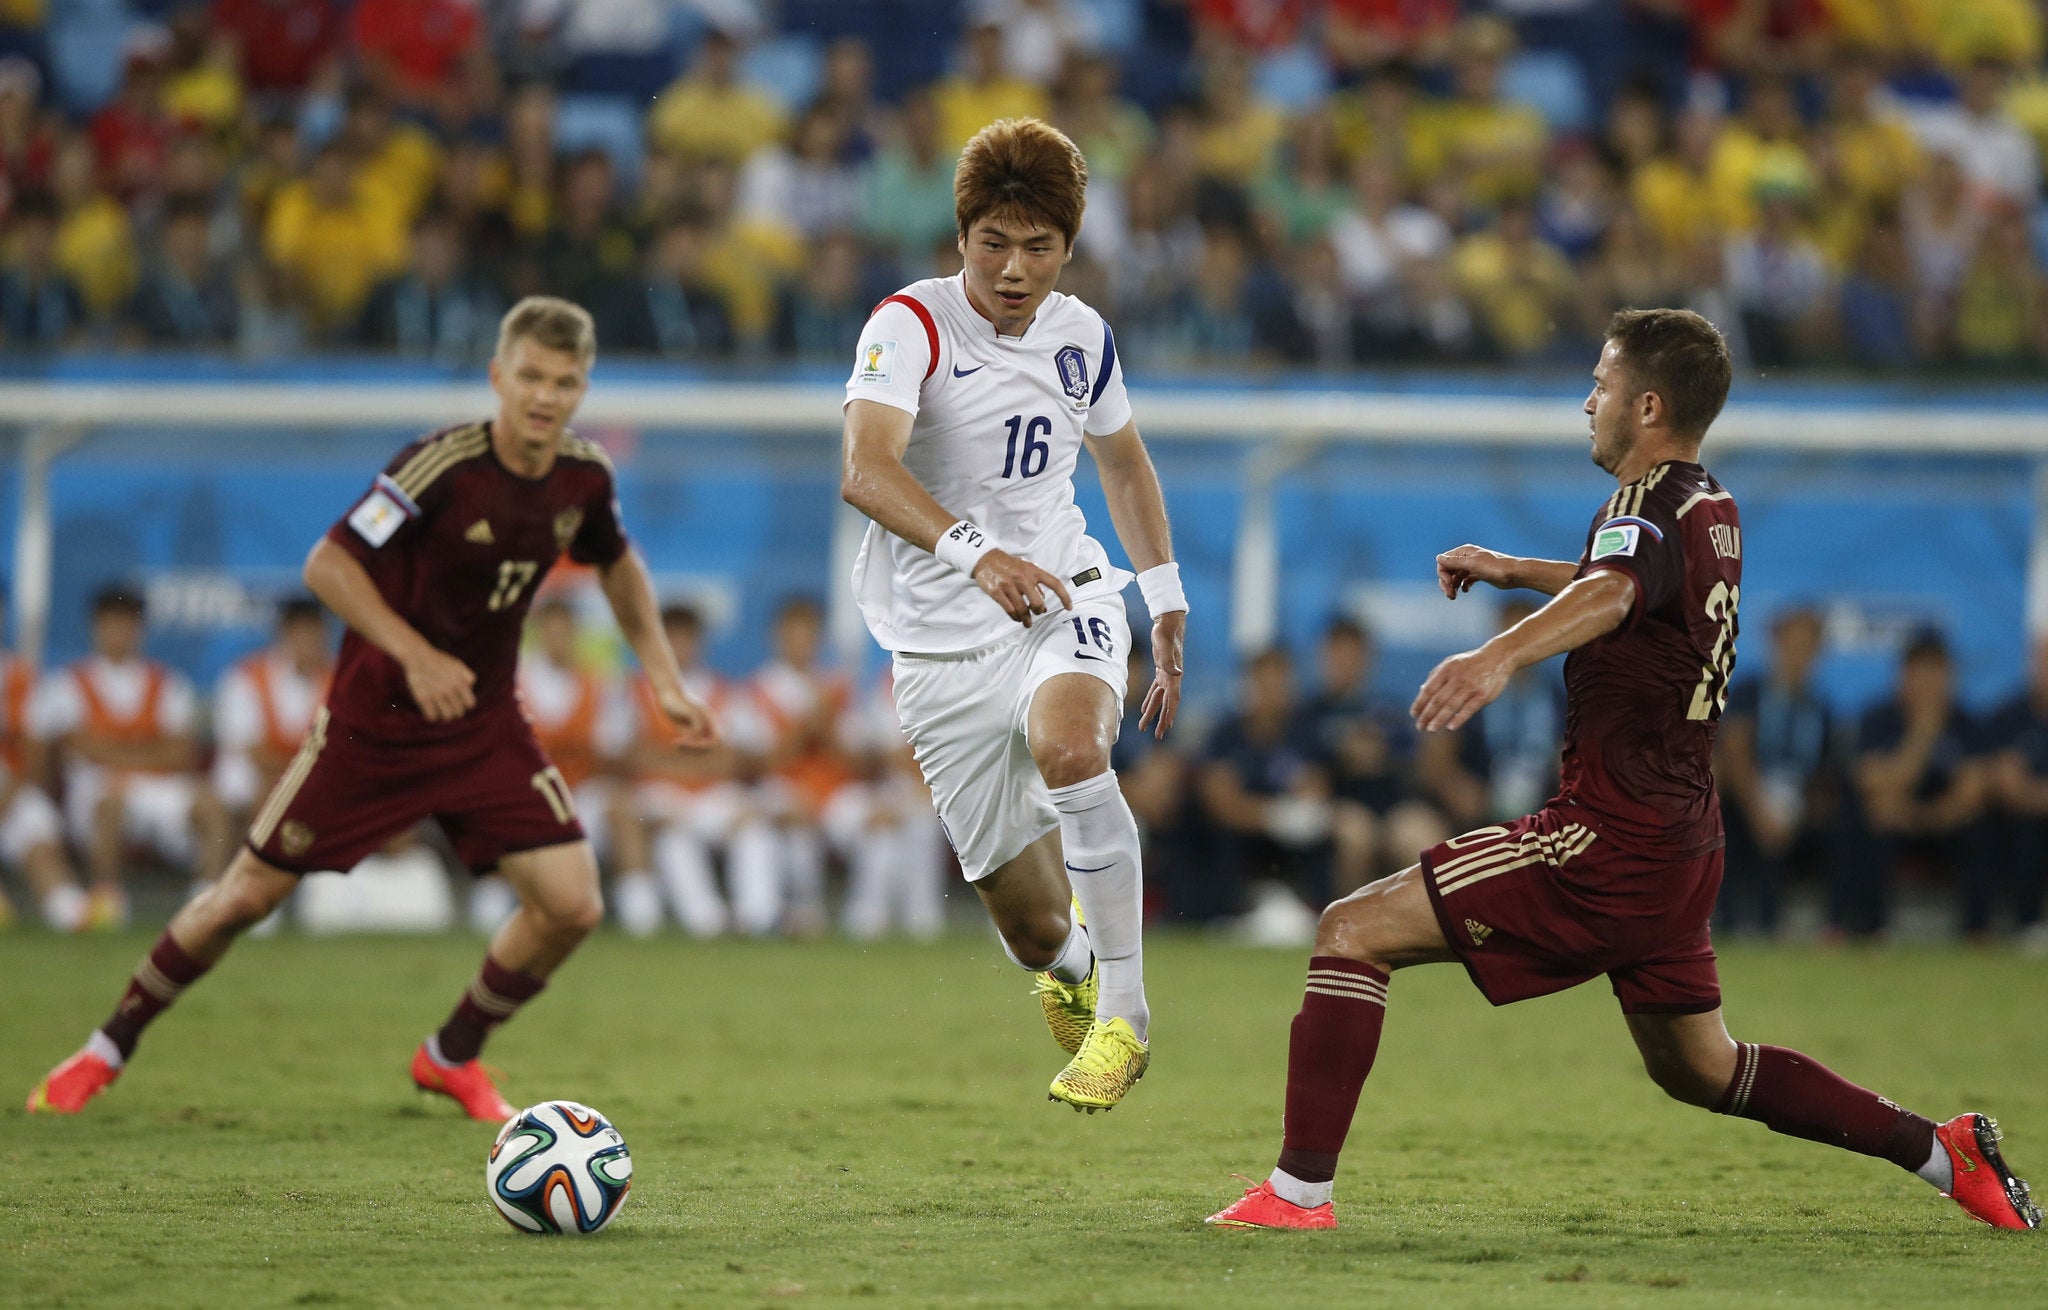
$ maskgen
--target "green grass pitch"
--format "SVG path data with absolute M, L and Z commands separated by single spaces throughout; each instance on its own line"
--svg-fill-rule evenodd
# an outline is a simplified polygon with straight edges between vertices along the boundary
M 2048 1304 L 2048 1235 L 1992 1233 L 1896 1169 L 1665 1102 L 1641 1074 L 1604 986 L 1492 1011 L 1453 966 L 1397 975 L 1384 1047 L 1339 1178 L 1340 1231 L 1313 1235 L 1211 1230 L 1199 1221 L 1270 1166 L 1277 1144 L 1286 1038 L 1304 967 L 1301 957 L 1161 935 L 1149 951 L 1156 1048 L 1150 1075 L 1117 1113 L 1084 1117 L 1044 1099 L 1060 1062 L 1019 974 L 986 937 L 889 946 L 593 941 L 489 1050 L 515 1103 L 573 1097 L 611 1115 L 635 1152 L 635 1188 L 613 1229 L 592 1240 L 524 1238 L 495 1217 L 480 1182 L 491 1130 L 411 1091 L 405 1064 L 471 974 L 481 946 L 468 938 L 249 941 L 155 1028 L 123 1082 L 77 1119 L 29 1118 L 19 1108 L 30 1083 L 102 1017 L 147 938 L 65 940 L 21 932 L 0 939 L 0 1301 L 10 1306 L 1020 1306 L 2012 1306 Z M 1926 949 L 1864 954 L 1744 948 L 1723 961 L 1737 1035 L 1797 1047 L 1937 1118 L 1978 1107 L 2003 1119 L 2015 1166 L 2048 1184 L 2048 1042 L 2043 1041 L 2044 964 L 1997 953 Z

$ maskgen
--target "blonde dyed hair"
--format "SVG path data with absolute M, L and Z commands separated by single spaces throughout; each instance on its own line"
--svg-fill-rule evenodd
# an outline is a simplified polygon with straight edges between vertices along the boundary
M 499 360 L 507 359 L 517 340 L 528 339 L 545 348 L 572 355 L 586 368 L 594 361 L 597 346 L 595 325 L 591 315 L 579 305 L 562 298 L 536 295 L 524 298 L 512 307 L 501 320 L 495 354 Z

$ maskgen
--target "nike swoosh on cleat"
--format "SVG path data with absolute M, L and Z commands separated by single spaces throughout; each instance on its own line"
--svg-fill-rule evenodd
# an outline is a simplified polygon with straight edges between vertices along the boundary
M 1092 868 L 1077 867 L 1069 863 L 1065 864 L 1066 869 L 1072 872 L 1083 873 L 1090 873 L 1103 871 L 1114 866 L 1114 860 L 1110 863 Z
M 952 368 L 953 376 L 960 378 L 968 376 L 986 367 L 985 363 L 984 365 L 979 365 L 972 369 L 962 370 L 957 365 Z

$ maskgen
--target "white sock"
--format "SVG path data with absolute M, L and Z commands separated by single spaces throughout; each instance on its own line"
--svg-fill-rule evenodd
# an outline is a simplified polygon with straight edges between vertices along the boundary
M 438 1032 L 428 1035 L 425 1044 L 425 1048 L 431 1062 L 440 1068 L 453 1069 L 461 1067 L 460 1063 L 449 1060 L 443 1053 L 438 1041 Z
M 1061 836 L 1067 873 L 1087 922 L 1089 936 L 1100 965 L 1098 1019 L 1125 1018 L 1141 1042 L 1146 1039 L 1150 1017 L 1143 986 L 1142 929 L 1142 876 L 1139 833 L 1135 818 L 1123 798 L 1113 770 L 1049 793 L 1061 817 Z
M 733 925 L 741 932 L 751 936 L 769 936 L 779 931 L 783 918 L 785 882 L 783 876 L 787 846 L 773 825 L 758 820 L 742 824 L 726 847 L 725 862 Z
M 1013 962 L 1030 972 L 1048 972 L 1063 982 L 1075 984 L 1085 981 L 1095 962 L 1087 930 L 1077 922 L 1070 922 L 1069 934 L 1053 961 L 1042 969 L 1028 964 L 1018 958 L 1008 941 L 999 937 L 1005 953 Z
M 651 874 L 643 870 L 621 873 L 616 877 L 613 887 L 614 911 L 622 929 L 630 936 L 643 938 L 652 935 L 660 928 L 662 915 L 659 891 Z
M 1333 1190 L 1333 1181 L 1313 1182 L 1303 1181 L 1276 1167 L 1269 1176 L 1268 1181 L 1276 1195 L 1289 1202 L 1302 1208 L 1313 1209 L 1331 1201 Z
M 119 1047 L 101 1031 L 96 1029 L 90 1035 L 85 1046 L 86 1051 L 99 1057 L 112 1068 L 117 1070 L 122 1068 L 125 1062 Z
M 1947 1150 L 1938 1137 L 1933 1143 L 1932 1152 L 1927 1162 L 1916 1170 L 1917 1175 L 1946 1195 L 1951 1193 L 1954 1185 L 1954 1165 Z

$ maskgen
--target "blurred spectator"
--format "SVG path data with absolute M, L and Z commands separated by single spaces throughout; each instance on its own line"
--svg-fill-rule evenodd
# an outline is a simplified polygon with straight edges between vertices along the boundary
M 1816 134 L 1846 179 L 1849 195 L 1865 209 L 1896 205 L 1906 183 L 1920 166 L 1920 152 L 1908 122 L 1891 108 L 1878 63 L 1867 50 L 1851 47 L 1838 50 L 1826 79 L 1826 111 Z
M 537 599 L 530 616 L 532 643 L 519 660 L 517 672 L 519 701 L 542 745 L 570 791 L 578 815 L 601 861 L 614 872 L 611 900 L 620 925 L 631 936 L 649 936 L 661 926 L 660 896 L 652 875 L 646 830 L 624 777 L 625 758 L 633 746 L 634 714 L 623 678 L 584 659 L 578 649 L 579 630 L 574 605 L 558 593 Z
M 1552 164 L 1536 202 L 1538 234 L 1572 261 L 1581 261 L 1596 248 L 1611 218 L 1614 202 L 1612 179 L 1601 159 L 1590 146 L 1571 141 L 1552 153 Z
M 1459 11 L 1458 0 L 1329 0 L 1324 39 L 1329 55 L 1341 69 L 1370 71 L 1397 59 L 1430 65 L 1440 60 Z
M 93 915 L 117 909 L 117 903 L 91 899 L 78 884 L 65 850 L 61 818 L 47 791 L 35 779 L 46 774 L 38 768 L 30 721 L 37 681 L 35 670 L 24 658 L 10 651 L 0 651 L 0 860 L 19 871 L 33 896 L 46 926 L 61 933 L 114 925 Z M 0 894 L 0 920 L 11 918 L 12 910 L 4 894 Z M 4 595 L 0 595 L 0 611 L 4 611 Z
M 821 830 L 848 869 L 842 924 L 847 936 L 870 941 L 895 927 L 916 940 L 935 936 L 944 927 L 944 882 L 950 861 L 943 833 L 912 752 L 902 736 L 894 706 L 892 670 L 886 663 L 871 690 L 848 706 L 836 732 L 854 779 L 836 791 L 820 819 Z
M 282 188 L 271 205 L 264 232 L 263 250 L 280 275 L 287 294 L 316 338 L 330 340 L 354 328 L 373 286 L 402 267 L 406 253 L 404 219 L 387 196 L 361 187 L 352 160 L 337 142 L 321 146 L 306 177 Z
M 103 189 L 91 146 L 83 136 L 70 135 L 59 142 L 53 164 L 50 183 L 60 211 L 54 260 L 77 290 L 85 316 L 97 326 L 103 325 L 135 288 L 140 272 L 132 222 L 126 208 Z
M 1052 84 L 1081 40 L 1081 20 L 1077 0 L 973 0 L 969 6 L 971 21 L 995 27 L 1001 33 L 1001 44 L 1008 67 L 1019 78 L 1042 85 Z
M 1823 255 L 1805 229 L 1803 218 L 1812 195 L 1809 185 L 1789 179 L 1759 183 L 1760 218 L 1754 231 L 1735 231 L 1727 241 L 1726 286 L 1741 316 L 1752 362 L 1768 368 L 1811 361 L 1826 352 L 1834 322 L 1833 275 Z
M 1261 211 L 1277 224 L 1281 235 L 1292 244 L 1323 234 L 1346 208 L 1352 197 L 1334 122 L 1328 111 L 1316 110 L 1295 117 L 1284 146 L 1266 164 L 1252 191 Z
M 1173 173 L 1157 158 L 1147 158 L 1128 178 L 1126 192 L 1126 229 L 1124 246 L 1110 274 L 1116 302 L 1122 317 L 1138 324 L 1153 321 L 1166 313 L 1188 268 L 1197 260 L 1203 235 L 1189 208 L 1178 203 Z
M 782 862 L 780 882 L 784 889 L 783 932 L 811 936 L 825 928 L 824 862 L 821 823 L 839 793 L 854 782 L 854 770 L 843 749 L 840 727 L 854 700 L 851 679 L 823 663 L 824 615 L 822 603 L 806 595 L 785 599 L 776 609 L 770 636 L 771 659 L 749 679 L 750 706 L 760 718 L 767 741 L 762 763 L 766 776 L 760 788 L 761 805 L 778 823 Z
M 1923 169 L 1904 194 L 1901 219 L 1918 295 L 1917 316 L 1926 324 L 1921 338 L 1937 349 L 1946 348 L 1955 296 L 1974 250 L 1982 224 L 1981 213 L 1968 203 L 1963 177 L 1955 157 L 1937 149 L 1928 154 Z
M 938 114 L 940 137 L 949 151 L 956 154 L 980 129 L 1001 118 L 1024 116 L 1044 117 L 1048 107 L 1043 87 L 1016 75 L 1008 66 L 1002 27 L 986 20 L 975 20 L 966 31 L 959 71 L 936 84 L 933 103 Z
M 52 119 L 39 108 L 43 77 L 35 64 L 17 54 L 0 57 L 0 184 L 10 193 L 47 186 L 55 145 L 55 130 Z
M 360 61 L 373 80 L 396 97 L 408 103 L 426 104 L 437 90 L 454 80 L 461 62 L 477 50 L 482 28 L 479 6 L 470 0 L 356 0 L 350 19 L 350 35 Z
M 2003 97 L 2011 82 L 2011 68 L 2003 54 L 1987 53 L 1972 59 L 1960 77 L 1957 101 L 1923 109 L 1914 114 L 1913 125 L 1923 146 L 1933 152 L 1949 154 L 1961 165 L 1973 202 L 1983 206 L 1999 200 L 2030 210 L 2038 203 L 2041 186 L 2041 169 L 2035 140 L 2003 106 Z
M 255 809 L 270 793 L 293 760 L 326 697 L 334 659 L 324 606 L 308 595 L 288 599 L 279 605 L 271 644 L 241 659 L 220 677 L 214 692 L 212 785 L 234 831 L 245 831 Z
M 1117 62 L 1102 53 L 1076 52 L 1070 55 L 1056 90 L 1052 122 L 1074 140 L 1088 162 L 1092 191 L 1105 182 L 1120 181 L 1132 171 L 1156 136 L 1150 119 L 1138 105 L 1120 94 Z
M 1328 233 L 1341 279 L 1359 313 L 1369 339 L 1367 347 L 1369 358 L 1391 351 L 1409 353 L 1405 343 L 1415 330 L 1417 292 L 1413 275 L 1417 266 L 1445 260 L 1451 251 L 1451 231 L 1435 213 L 1406 200 L 1400 173 L 1391 157 L 1374 155 L 1359 159 L 1352 172 L 1352 202 L 1332 220 Z
M 798 116 L 788 146 L 770 145 L 756 152 L 740 170 L 736 203 L 740 219 L 751 227 L 770 230 L 794 241 L 813 239 L 827 231 L 853 228 L 861 211 L 860 172 L 843 158 L 845 134 L 841 120 L 825 109 L 815 107 Z
M 1276 363 L 1290 353 L 1299 354 L 1300 325 L 1294 322 L 1284 287 L 1268 268 L 1256 264 L 1245 237 L 1229 226 L 1217 224 L 1205 229 L 1194 274 L 1162 317 L 1152 324 L 1141 358 L 1166 358 L 1182 365 L 1222 366 Z
M 1430 106 L 1418 124 L 1417 155 L 1413 162 L 1423 177 L 1447 171 L 1458 179 L 1469 198 L 1484 208 L 1499 205 L 1513 197 L 1532 195 L 1540 183 L 1547 129 L 1542 116 L 1533 107 L 1506 101 L 1498 91 L 1502 65 L 1517 45 L 1512 27 L 1497 17 L 1483 16 L 1465 18 L 1450 36 L 1453 95 Z
M 825 49 L 819 89 L 809 109 L 827 116 L 836 124 L 842 160 L 850 164 L 862 164 L 874 153 L 876 128 L 889 112 L 875 99 L 873 54 L 865 40 L 849 36 L 836 39 Z
M 1679 116 L 1673 130 L 1669 149 L 1635 169 L 1628 182 L 1635 206 L 1666 250 L 1688 251 L 1700 237 L 1719 237 L 1723 227 L 1723 201 L 1712 167 L 1721 120 L 1711 111 L 1694 108 Z
M 906 263 L 916 258 L 935 241 L 950 239 L 956 232 L 952 187 L 958 153 L 943 146 L 936 109 L 928 92 L 919 89 L 906 97 L 897 116 L 897 132 L 873 156 L 862 172 L 859 227 L 863 234 L 891 257 Z
M 1739 116 L 1723 124 L 1710 152 L 1709 171 L 1717 217 L 1725 230 L 1742 232 L 1758 225 L 1764 195 L 1793 192 L 1811 194 L 1816 186 L 1814 163 L 1802 140 L 1803 126 L 1792 84 L 1782 78 L 1758 78 L 1750 84 Z
M 209 245 L 213 212 L 203 198 L 179 198 L 168 206 L 162 218 L 157 251 L 124 312 L 128 331 L 136 339 L 151 346 L 205 349 L 232 345 L 237 338 L 240 312 L 239 291 L 232 265 L 214 258 Z
M 1918 350 L 1921 325 L 1910 254 L 1896 210 L 1878 209 L 1864 233 L 1853 266 L 1844 280 L 1839 297 L 1836 335 L 1843 341 L 1850 361 L 1869 367 L 1901 368 L 1910 364 Z
M 532 83 L 517 89 L 507 101 L 505 121 L 505 210 L 514 230 L 526 238 L 537 239 L 546 234 L 553 220 L 557 185 L 554 137 L 556 104 L 553 91 L 546 84 Z M 517 288 L 524 295 L 527 288 Z
M 1632 204 L 1616 208 L 1590 258 L 1580 271 L 1581 326 L 1588 337 L 1600 335 L 1614 312 L 1618 309 L 1667 303 L 1674 292 L 1669 258 Z
M 349 89 L 338 139 L 355 162 L 358 186 L 381 193 L 382 203 L 408 225 L 428 201 L 441 168 L 441 151 L 433 136 L 416 124 L 397 119 L 389 96 L 369 84 L 359 84 Z
M 1969 365 L 2011 368 L 2048 362 L 2048 295 L 2025 216 L 2015 206 L 2000 204 L 1987 216 L 1974 253 L 1957 289 L 1954 317 L 1954 346 L 1957 359 Z
M 717 159 L 735 165 L 782 136 L 785 126 L 783 112 L 772 97 L 739 81 L 738 66 L 739 46 L 733 37 L 715 28 L 704 35 L 690 71 L 665 89 L 649 111 L 648 136 L 656 148 L 695 158 Z
M 134 592 L 109 587 L 91 602 L 91 653 L 38 685 L 31 713 L 32 732 L 63 783 L 64 809 L 73 840 L 86 852 L 93 892 L 112 922 L 126 926 L 125 863 L 131 842 L 182 868 L 196 884 L 209 877 L 225 862 L 229 837 L 225 812 L 200 775 L 196 696 L 186 676 L 144 656 L 144 604 Z
M 650 829 L 655 872 L 678 924 L 693 937 L 719 936 L 734 928 L 749 935 L 768 935 L 778 928 L 783 912 L 777 838 L 743 779 L 754 772 L 767 743 L 743 697 L 702 664 L 702 620 L 687 606 L 669 605 L 662 612 L 664 628 L 690 692 L 711 708 L 722 732 L 720 742 L 705 750 L 680 751 L 675 747 L 675 730 L 660 710 L 644 674 L 633 681 L 637 739 L 631 758 L 637 811 Z M 726 890 L 721 892 L 711 856 L 723 851 Z
M 857 338 L 877 298 L 863 293 L 860 244 L 850 233 L 828 233 L 814 243 L 805 274 L 785 284 L 780 293 L 772 345 L 776 355 L 808 362 L 837 363 L 843 359 L 848 343 Z
M 712 235 L 700 215 L 682 215 L 668 222 L 650 242 L 642 276 L 609 303 L 600 303 L 600 338 L 612 349 L 633 353 L 657 354 L 675 360 L 730 357 L 735 348 L 735 332 L 728 301 L 709 276 L 706 265 Z
M 1782 76 L 1810 72 L 1819 64 L 1826 46 L 1831 6 L 1824 0 L 1692 0 L 1691 13 L 1695 36 L 1695 60 L 1745 76 L 1755 74 Z
M 124 68 L 116 96 L 92 117 L 90 134 L 101 179 L 116 196 L 126 201 L 152 192 L 158 184 L 173 127 L 163 102 L 164 75 L 170 51 L 169 34 L 157 26 L 132 29 L 124 51 Z
M 1179 889 L 1183 878 L 1205 863 L 1198 826 L 1191 821 L 1188 810 L 1195 800 L 1189 759 L 1172 734 L 1156 738 L 1151 727 L 1140 727 L 1144 703 L 1153 681 L 1153 666 L 1147 654 L 1135 642 L 1127 657 L 1126 688 L 1119 734 L 1112 746 L 1111 765 L 1117 775 L 1119 787 L 1139 824 L 1148 892 L 1164 901 L 1164 912 L 1175 918 L 1198 917 L 1182 902 Z
M 1946 643 L 1938 633 L 1929 630 L 1915 637 L 1903 651 L 1895 695 L 1865 711 L 1860 725 L 1854 777 L 1864 836 L 1860 850 L 1845 846 L 1835 864 L 1829 892 L 1828 920 L 1831 931 L 1855 935 L 1881 934 L 1889 925 L 1892 887 L 1901 857 L 1908 856 L 1938 872 L 1954 873 L 1966 864 L 1969 829 L 1981 811 L 1984 771 L 1976 758 L 1972 727 L 1954 696 L 1952 665 Z
M 2009 904 L 2026 948 L 2033 954 L 2048 953 L 2048 928 L 2043 927 L 2044 891 L 2048 891 L 2048 637 L 2037 637 L 2033 643 L 2026 686 L 1987 716 L 1983 744 L 1991 756 L 1987 797 L 1998 813 L 1998 838 L 1992 857 L 1978 865 L 1981 875 L 1966 887 L 1963 922 L 1966 932 L 1979 933 L 1992 927 L 2001 904 Z
M 1205 747 L 1198 782 L 1202 819 L 1216 831 L 1206 867 L 1183 878 L 1179 893 L 1184 912 L 1196 919 L 1215 918 L 1243 907 L 1248 885 L 1275 880 L 1313 910 L 1332 899 L 1330 785 L 1321 763 L 1325 751 L 1313 721 L 1301 712 L 1296 696 L 1293 661 L 1284 649 L 1270 648 L 1248 659 L 1235 712 L 1215 727 Z
M 1536 811 L 1555 792 L 1564 730 L 1565 697 L 1560 675 L 1555 666 L 1533 665 L 1517 672 L 1500 695 L 1459 732 L 1423 734 L 1417 754 L 1417 774 L 1437 808 L 1458 831 Z M 1527 598 L 1516 596 L 1503 600 L 1495 623 L 1503 632 L 1536 612 L 1539 607 Z
M 343 6 L 336 0 L 212 0 L 211 18 L 214 25 L 235 40 L 243 74 L 251 90 L 259 94 L 301 91 L 320 79 L 337 56 L 343 34 Z
M 1414 863 L 1419 852 L 1449 836 L 1443 816 L 1424 798 L 1416 770 L 1417 738 L 1402 707 L 1379 697 L 1372 688 L 1375 647 L 1370 633 L 1354 620 L 1338 616 L 1324 630 L 1319 651 L 1320 687 L 1303 714 L 1317 737 L 1322 767 L 1332 798 L 1332 835 L 1334 842 L 1334 894 L 1342 895 Z
M 415 359 L 429 359 L 452 366 L 474 363 L 489 357 L 495 347 L 502 302 L 487 280 L 472 270 L 460 230 L 447 211 L 429 210 L 413 226 L 408 267 L 402 274 L 379 283 L 367 300 L 356 335 L 357 343 Z
M 1325 370 L 1339 370 L 1351 366 L 1358 358 L 1357 326 L 1349 298 L 1344 294 L 1336 253 L 1327 238 L 1302 243 L 1292 251 L 1292 263 L 1286 274 L 1289 308 L 1297 333 L 1288 353 L 1289 362 Z
M 46 351 L 60 348 L 72 338 L 83 322 L 83 305 L 77 289 L 56 262 L 57 207 L 45 193 L 31 192 L 16 198 L 8 224 L 4 266 L 0 266 L 0 342 L 15 351 Z
M 1264 52 L 1292 45 L 1302 29 L 1310 8 L 1306 0 L 1189 0 L 1187 5 L 1193 12 L 1200 49 L 1231 47 Z
M 1522 361 L 1543 357 L 1557 339 L 1561 325 L 1572 324 L 1576 286 L 1568 260 L 1537 234 L 1533 205 L 1525 199 L 1511 198 L 1501 206 L 1494 229 L 1464 238 L 1453 254 L 1453 265 L 1459 286 L 1470 301 L 1484 340 L 1503 359 Z
M 1730 692 L 1716 745 L 1716 774 L 1720 784 L 1727 843 L 1724 877 L 1714 924 L 1717 930 L 1774 935 L 1779 927 L 1783 891 L 1795 846 L 1821 832 L 1838 746 L 1831 712 L 1812 678 L 1822 647 L 1822 616 L 1807 608 L 1780 611 L 1771 624 L 1770 660 L 1762 675 L 1739 681 Z
M 244 109 L 244 90 L 237 45 L 232 35 L 215 27 L 204 0 L 180 0 L 169 16 L 170 44 L 161 101 L 167 117 L 181 128 L 218 133 L 234 128 Z
M 609 155 L 595 148 L 579 152 L 562 171 L 560 204 L 539 251 L 544 292 L 584 304 L 603 304 L 616 298 L 632 275 L 639 256 L 638 240 L 621 212 L 616 191 L 616 171 Z
M 453 144 L 445 155 L 430 206 L 441 211 L 458 235 L 469 268 L 488 284 L 501 290 L 506 284 L 521 241 L 506 208 L 509 178 L 504 159 L 484 141 L 468 140 Z
M 1195 148 L 1198 175 L 1237 187 L 1247 187 L 1264 172 L 1286 138 L 1286 121 L 1279 108 L 1261 95 L 1253 84 L 1251 59 L 1244 49 L 1234 46 L 1216 45 L 1203 58 L 1200 70 L 1200 92 L 1197 104 Z

